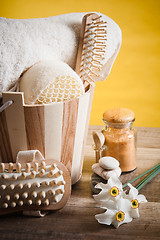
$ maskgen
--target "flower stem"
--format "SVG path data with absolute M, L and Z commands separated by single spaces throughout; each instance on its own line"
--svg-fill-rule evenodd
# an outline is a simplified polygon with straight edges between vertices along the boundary
M 136 186 L 137 190 L 139 190 L 143 187 L 153 178 L 160 172 L 160 166 L 158 167 L 151 173 L 142 181 Z
M 129 181 L 123 185 L 123 188 L 126 187 L 128 183 L 131 183 L 137 180 L 145 175 L 155 169 L 155 170 L 159 168 L 160 167 L 160 163 L 158 164 L 145 172 L 133 179 Z

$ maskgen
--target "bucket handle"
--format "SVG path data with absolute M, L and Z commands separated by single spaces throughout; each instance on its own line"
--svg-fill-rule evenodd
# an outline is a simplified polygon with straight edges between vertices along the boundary
M 10 100 L 6 102 L 0 107 L 0 113 L 1 113 L 8 107 L 13 104 L 13 100 Z

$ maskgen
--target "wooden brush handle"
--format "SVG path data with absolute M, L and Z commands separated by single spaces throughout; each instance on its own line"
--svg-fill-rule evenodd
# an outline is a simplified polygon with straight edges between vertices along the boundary
M 77 55 L 76 61 L 76 65 L 75 70 L 78 75 L 80 75 L 80 69 L 82 61 L 82 54 L 84 41 L 84 37 L 85 31 L 87 20 L 88 17 L 94 13 L 88 13 L 90 14 L 86 14 L 83 18 L 82 20 L 82 24 L 80 34 L 79 43 Z
M 103 77 L 102 72 L 104 56 L 106 51 L 107 35 L 107 23 L 103 21 L 102 17 L 99 15 L 95 13 L 89 13 L 84 16 L 82 22 L 82 26 L 80 36 L 79 45 L 77 54 L 77 58 L 75 70 L 79 76 L 80 76 L 84 83 L 85 91 L 87 91 L 89 87 L 89 85 L 95 85 L 95 81 L 96 81 Z
M 90 13 L 88 14 L 87 14 L 83 17 L 82 22 L 81 30 L 80 34 L 79 43 L 77 55 L 76 64 L 75 70 L 78 75 L 80 76 L 80 70 L 82 62 L 82 55 L 84 44 L 84 39 L 86 38 L 84 38 L 86 26 L 87 23 L 90 22 L 90 18 L 92 18 L 98 16 L 98 15 L 94 13 Z M 88 89 L 90 84 L 88 81 L 84 81 L 84 84 L 85 92 L 89 90 Z M 93 85 L 94 87 L 94 82 L 92 83 Z

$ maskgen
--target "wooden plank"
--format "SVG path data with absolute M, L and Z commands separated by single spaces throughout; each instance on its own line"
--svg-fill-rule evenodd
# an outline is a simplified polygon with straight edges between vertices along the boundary
M 48 104 L 44 106 L 44 110 L 45 126 L 45 158 L 48 159 L 54 159 L 60 161 L 61 159 L 61 154 L 62 136 L 62 132 L 63 114 L 63 103 L 54 103 L 52 104 Z
M 86 143 L 87 139 L 89 124 L 90 116 L 91 112 L 92 104 L 94 93 L 94 91 L 95 87 L 91 87 L 90 90 L 90 96 L 88 108 L 88 115 L 86 120 L 85 133 L 83 141 L 83 144 L 81 156 L 81 170 L 83 167 L 83 162 L 85 150 Z
M 31 106 L 26 106 L 24 107 L 25 125 L 26 129 L 27 139 L 28 150 L 36 150 L 36 149 L 40 151 L 45 158 L 45 141 L 44 136 L 45 138 L 45 134 L 44 129 L 45 131 L 44 124 L 44 106 L 35 106 L 29 107 Z
M 160 128 L 150 128 L 136 127 L 137 131 L 137 143 L 138 147 L 157 148 L 160 148 Z
M 24 110 L 23 108 L 24 102 L 23 93 L 17 92 L 7 92 L 2 94 L 4 103 L 10 100 L 14 101 L 13 102 L 13 104 L 5 110 L 6 119 L 8 131 L 10 142 L 12 152 L 13 160 L 15 163 L 18 151 L 25 150 L 27 150 L 27 142 L 25 126 L 24 114 Z
M 73 153 L 72 166 L 71 174 L 72 178 L 72 184 L 76 183 L 80 178 L 82 174 L 82 170 L 84 154 L 84 143 L 86 139 L 86 126 L 88 130 L 90 111 L 90 96 L 90 92 L 87 93 L 79 98 L 78 112 L 76 129 L 75 138 L 74 149 Z
M 101 126 L 96 127 L 90 126 L 89 133 L 87 146 L 85 148 L 85 155 L 82 179 L 76 184 L 72 186 L 72 195 L 66 206 L 61 210 L 52 213 L 43 218 L 33 218 L 25 217 L 20 214 L 5 216 L 6 217 L 0 216 L 0 233 L 1 239 L 53 239 L 58 240 L 62 239 L 79 240 L 105 240 L 103 239 L 132 240 L 160 240 L 160 193 L 159 189 L 160 181 L 160 174 L 158 175 L 150 182 L 146 186 L 139 191 L 146 196 L 148 203 L 142 204 L 140 206 L 140 218 L 134 220 L 130 223 L 122 225 L 120 228 L 116 229 L 114 227 L 102 225 L 97 222 L 94 217 L 97 214 L 104 211 L 100 207 L 99 203 L 95 202 L 94 200 L 89 186 L 92 172 L 91 166 L 95 161 L 94 151 L 92 149 L 92 140 L 91 131 L 94 130 L 101 129 Z M 143 139 L 143 142 L 138 144 L 137 155 L 137 170 L 129 174 L 120 176 L 123 181 L 128 180 L 147 170 L 157 164 L 160 159 L 160 148 L 154 146 L 154 141 L 157 141 L 157 135 L 155 129 L 153 131 L 153 136 L 152 133 L 152 129 L 142 128 L 142 132 L 139 128 L 139 133 Z M 151 145 L 147 147 L 145 143 L 146 135 L 152 135 L 152 139 Z M 157 133 L 159 133 L 160 129 L 157 129 Z
M 160 213 L 159 215 L 160 204 L 147 203 L 147 207 L 143 204 L 140 209 L 140 219 L 134 219 L 131 223 L 122 225 L 119 229 L 116 229 L 112 226 L 107 226 L 99 224 L 95 221 L 94 215 L 104 211 L 96 207 L 93 208 L 89 207 L 82 207 L 80 206 L 75 208 L 73 207 L 67 206 L 61 210 L 48 215 L 44 218 L 39 219 L 35 218 L 25 218 L 21 216 L 16 215 L 15 217 L 11 215 L 7 217 L 0 217 L 1 223 L 0 229 L 1 235 L 1 239 L 17 239 L 19 236 L 19 239 L 43 239 L 47 238 L 60 240 L 61 239 L 78 239 L 117 239 L 117 236 L 119 240 L 126 239 L 151 239 L 158 240 L 158 237 L 160 237 L 159 229 Z M 7 222 L 11 231 L 12 228 L 12 235 L 10 235 L 10 231 L 6 232 L 7 226 Z M 14 219 L 20 224 L 14 224 Z M 13 228 L 13 223 L 16 227 Z
M 78 112 L 78 106 L 79 102 L 78 98 L 72 101 L 64 102 L 63 106 L 63 115 L 62 134 L 62 140 L 61 161 L 68 169 L 71 174 L 72 162 L 74 147 L 75 137 L 77 120 Z
M 5 114 L 4 110 L 0 115 L 0 162 L 13 162 L 13 158 L 12 153 L 10 142 L 8 130 L 7 125 Z

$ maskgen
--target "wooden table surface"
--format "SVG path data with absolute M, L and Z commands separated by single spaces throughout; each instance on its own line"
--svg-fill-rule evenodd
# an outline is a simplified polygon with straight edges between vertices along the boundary
M 85 158 L 82 179 L 72 187 L 72 195 L 69 201 L 65 207 L 57 212 L 53 212 L 42 218 L 25 217 L 20 214 L 16 214 L 0 217 L 0 240 L 5 239 L 33 239 L 45 240 L 50 239 L 81 240 L 110 239 L 114 240 L 118 239 L 129 240 L 135 239 L 137 240 L 144 239 L 153 240 L 160 239 L 160 174 L 158 175 L 143 188 L 139 191 L 146 196 L 148 203 L 140 205 L 140 218 L 134 220 L 130 223 L 124 224 L 117 229 L 111 226 L 102 225 L 97 222 L 94 217 L 95 215 L 104 211 L 105 210 L 100 209 L 98 204 L 93 200 L 89 185 L 92 172 L 91 167 L 95 161 L 94 152 L 92 149 L 92 130 L 97 129 L 97 130 L 103 128 L 100 126 L 90 126 L 88 136 L 85 154 Z M 123 182 L 132 178 L 152 167 L 160 162 L 160 128 L 137 128 L 138 132 L 137 164 L 137 170 L 129 174 L 122 175 L 121 178 Z

